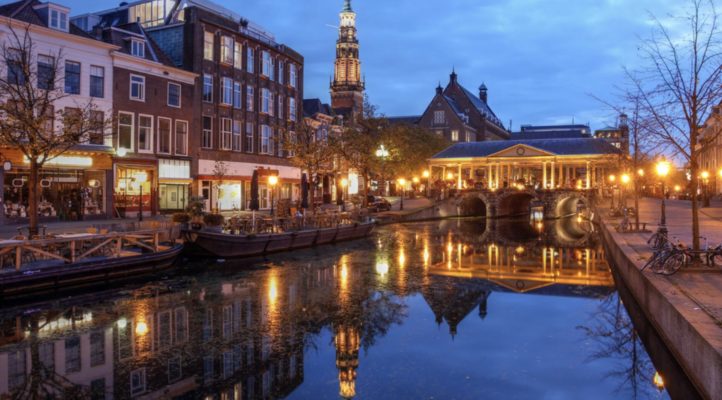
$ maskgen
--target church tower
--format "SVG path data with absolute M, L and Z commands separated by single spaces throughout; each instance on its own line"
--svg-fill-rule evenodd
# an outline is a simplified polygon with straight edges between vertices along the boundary
M 364 90 L 364 83 L 361 77 L 361 67 L 359 57 L 359 43 L 357 38 L 356 21 L 356 15 L 351 6 L 351 0 L 345 0 L 344 7 L 340 14 L 339 37 L 336 44 L 336 56 L 333 81 L 331 83 L 331 105 L 335 113 L 344 116 L 346 120 L 352 120 L 363 112 Z

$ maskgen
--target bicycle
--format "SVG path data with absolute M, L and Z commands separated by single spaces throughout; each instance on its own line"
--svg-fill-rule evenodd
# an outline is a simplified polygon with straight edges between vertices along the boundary
M 652 248 L 652 249 L 656 251 L 662 248 L 669 243 L 667 232 L 657 231 L 649 238 L 647 242 Z
M 705 240 L 704 250 L 696 251 L 679 241 L 677 243 L 672 249 L 669 256 L 665 260 L 662 266 L 657 273 L 668 276 L 676 273 L 683 267 L 688 265 L 695 260 L 699 260 L 703 254 L 709 263 L 708 241 L 706 237 L 700 236 L 699 238 Z
M 641 269 L 643 271 L 648 268 L 656 273 L 660 273 L 659 271 L 663 268 L 665 261 L 672 255 L 674 250 L 674 246 L 667 240 L 665 235 L 665 240 L 661 243 L 659 248 L 655 249 L 651 257 L 650 258 Z

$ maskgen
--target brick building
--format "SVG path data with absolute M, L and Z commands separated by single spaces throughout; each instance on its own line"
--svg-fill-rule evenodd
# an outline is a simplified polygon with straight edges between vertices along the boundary
M 189 116 L 189 154 L 192 160 L 193 192 L 204 197 L 209 208 L 227 210 L 247 208 L 250 201 L 250 183 L 253 172 L 259 170 L 261 209 L 270 208 L 270 199 L 298 199 L 300 170 L 291 165 L 283 145 L 284 138 L 293 136 L 295 124 L 302 119 L 303 57 L 288 47 L 277 43 L 271 34 L 231 11 L 206 0 L 148 0 L 129 4 L 123 3 L 118 8 L 75 18 L 76 23 L 89 31 L 98 26 L 105 28 L 122 26 L 134 20 L 145 28 L 146 33 L 170 59 L 173 65 L 197 75 L 192 96 L 192 112 Z M 266 182 L 269 175 L 279 176 L 275 198 Z
M 479 87 L 478 97 L 459 83 L 457 74 L 452 71 L 448 85 L 444 88 L 439 85 L 433 98 L 422 115 L 417 117 L 413 116 L 389 118 L 392 123 L 406 123 L 415 124 L 428 129 L 444 137 L 451 142 L 468 142 L 509 139 L 510 134 L 488 104 L 488 88 L 483 84 Z
M 628 116 L 625 114 L 620 114 L 616 126 L 612 126 L 597 130 L 594 133 L 594 137 L 603 139 L 624 152 L 625 154 L 629 155 L 630 149 L 630 144 L 628 120 Z

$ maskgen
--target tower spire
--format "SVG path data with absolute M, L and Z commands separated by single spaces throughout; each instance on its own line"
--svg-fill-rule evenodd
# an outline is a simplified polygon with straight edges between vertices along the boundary
M 344 115 L 348 118 L 363 113 L 363 98 L 365 82 L 362 78 L 361 67 L 359 56 L 359 42 L 357 37 L 356 20 L 356 15 L 351 6 L 351 0 L 344 0 L 344 6 L 340 14 L 339 36 L 336 45 L 336 58 L 334 68 L 334 76 L 331 85 L 331 101 L 332 107 L 337 114 Z
M 351 6 L 351 0 L 345 0 L 344 5 L 343 12 L 353 12 L 353 10 Z

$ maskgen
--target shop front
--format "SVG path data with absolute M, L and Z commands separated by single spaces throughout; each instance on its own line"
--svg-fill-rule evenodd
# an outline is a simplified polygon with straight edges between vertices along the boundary
M 300 170 L 294 167 L 284 166 L 259 165 L 250 163 L 230 162 L 224 162 L 225 174 L 221 177 L 213 173 L 219 169 L 215 161 L 207 160 L 199 160 L 199 173 L 197 184 L 200 195 L 206 200 L 206 210 L 217 210 L 224 212 L 250 210 L 251 190 L 251 183 L 253 172 L 257 170 L 259 178 L 259 206 L 261 210 L 270 209 L 272 200 L 276 203 L 280 200 L 291 202 L 299 201 L 300 195 Z M 269 183 L 269 176 L 275 176 L 277 180 L 274 186 Z
M 38 174 L 38 213 L 41 222 L 90 220 L 110 218 L 110 210 L 110 199 L 112 174 L 110 154 L 86 152 L 70 152 L 45 162 Z M 9 169 L 0 171 L 3 183 L 3 223 L 16 224 L 28 223 L 29 214 L 29 184 L 30 170 L 28 160 L 18 152 L 10 149 L 3 151 Z
M 115 169 L 114 196 L 113 202 L 114 206 L 114 214 L 121 218 L 133 218 L 138 216 L 141 211 L 144 216 L 149 216 L 156 215 L 158 210 L 157 192 L 158 182 L 158 168 L 155 160 L 116 160 Z
M 184 210 L 188 203 L 192 181 L 190 173 L 190 160 L 164 159 L 159 159 L 158 163 L 159 179 L 159 195 L 158 199 L 160 212 L 170 212 Z

